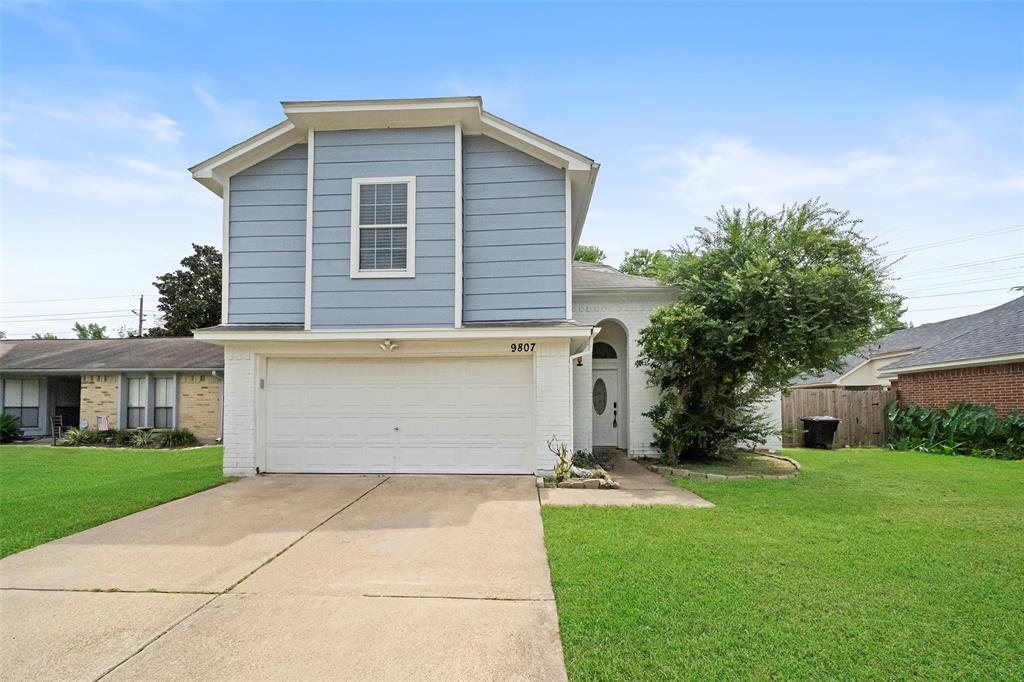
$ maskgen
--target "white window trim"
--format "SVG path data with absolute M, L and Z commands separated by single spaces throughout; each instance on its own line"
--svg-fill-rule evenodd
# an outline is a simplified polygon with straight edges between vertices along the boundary
M 367 278 L 415 278 L 415 266 L 416 180 L 414 176 L 398 177 L 353 178 L 352 182 L 351 207 L 350 262 L 350 277 L 354 279 Z M 359 270 L 360 218 L 360 189 L 362 185 L 377 184 L 389 184 L 404 183 L 408 185 L 407 198 L 407 221 L 405 225 L 407 242 L 406 268 L 402 270 Z M 392 227 L 397 227 L 401 225 L 375 225 L 366 229 Z

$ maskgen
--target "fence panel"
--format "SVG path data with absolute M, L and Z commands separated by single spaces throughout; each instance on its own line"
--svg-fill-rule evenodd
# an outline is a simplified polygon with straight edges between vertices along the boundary
M 814 416 L 831 416 L 841 419 L 834 441 L 834 447 L 881 446 L 886 442 L 885 404 L 894 396 L 889 389 L 883 387 L 864 389 L 854 389 L 844 387 L 806 388 L 795 389 L 782 397 L 783 447 L 795 447 L 803 445 L 803 425 L 800 418 Z

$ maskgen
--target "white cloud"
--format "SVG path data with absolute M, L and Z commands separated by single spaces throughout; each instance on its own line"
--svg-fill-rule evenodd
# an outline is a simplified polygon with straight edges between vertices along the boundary
M 973 156 L 943 146 L 940 139 L 932 147 L 893 149 L 854 149 L 834 155 L 788 153 L 758 145 L 739 137 L 706 137 L 682 148 L 657 152 L 641 165 L 642 170 L 664 175 L 667 193 L 690 206 L 716 206 L 720 204 L 751 204 L 767 208 L 816 196 L 853 195 L 883 197 L 905 197 L 910 194 L 922 195 L 936 193 L 963 199 L 1003 198 L 1019 194 L 1024 188 L 1024 173 L 1008 163 L 977 163 Z
M 155 141 L 172 144 L 181 140 L 185 134 L 178 122 L 169 116 L 160 112 L 147 110 L 135 104 L 130 96 L 113 95 L 104 103 L 85 103 L 72 107 L 64 103 L 44 105 L 26 104 L 16 101 L 7 103 L 5 107 L 5 117 L 8 121 L 17 120 L 23 124 L 35 117 L 41 117 L 60 122 L 65 127 L 72 127 L 77 131 L 114 131 L 121 135 L 128 133 L 141 137 L 143 141 Z
M 168 170 L 150 162 L 129 158 L 110 159 L 106 162 L 74 163 L 29 156 L 16 156 L 6 155 L 0 173 L 3 183 L 44 194 L 65 196 L 81 200 L 127 203 L 190 203 L 207 204 L 212 201 L 212 195 L 197 188 L 187 173 Z
M 211 112 L 220 114 L 222 109 L 219 102 L 210 94 L 206 88 L 199 84 L 193 84 L 193 91 L 202 104 L 208 108 Z

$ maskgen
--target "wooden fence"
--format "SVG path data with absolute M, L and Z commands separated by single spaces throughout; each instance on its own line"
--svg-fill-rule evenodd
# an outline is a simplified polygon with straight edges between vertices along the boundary
M 803 444 L 803 425 L 800 418 L 812 416 L 831 416 L 841 419 L 832 447 L 859 446 L 882 446 L 886 441 L 885 405 L 895 394 L 885 387 L 871 387 L 867 389 L 854 389 L 842 387 L 795 389 L 782 397 L 783 447 L 797 447 Z

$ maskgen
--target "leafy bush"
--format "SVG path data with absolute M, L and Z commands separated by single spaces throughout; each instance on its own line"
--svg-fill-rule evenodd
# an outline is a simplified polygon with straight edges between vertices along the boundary
M 130 446 L 134 448 L 149 448 L 154 447 L 158 444 L 157 437 L 153 432 L 147 431 L 136 431 L 132 433 L 130 440 Z
M 21 438 L 23 434 L 19 419 L 7 414 L 2 414 L 0 417 L 0 443 L 7 443 L 12 442 Z
M 574 457 L 567 444 L 557 441 L 557 436 L 553 435 L 551 440 L 547 442 L 548 449 L 557 457 L 554 470 L 556 480 L 560 482 L 571 478 Z
M 657 277 L 679 289 L 679 301 L 657 309 L 638 337 L 640 356 L 636 364 L 646 370 L 649 382 L 659 390 L 660 401 L 647 413 L 655 430 L 655 443 L 666 461 L 728 459 L 745 443 L 759 443 L 778 429 L 762 415 L 761 403 L 785 387 L 793 376 L 839 368 L 840 358 L 890 330 L 899 318 L 902 300 L 889 287 L 889 265 L 870 242 L 856 231 L 859 221 L 814 199 L 770 215 L 752 207 L 746 211 L 721 209 L 708 227 L 699 227 L 689 246 L 676 247 L 658 268 Z
M 177 429 L 163 432 L 159 434 L 158 439 L 160 447 L 165 448 L 174 448 L 190 446 L 199 443 L 196 437 L 189 429 Z
M 942 454 L 975 456 L 1002 459 L 1024 459 L 1024 414 L 1014 412 L 998 419 L 994 407 L 963 403 L 952 403 L 945 411 L 911 404 L 903 408 L 893 401 L 887 407 L 887 417 L 891 427 L 890 448 L 896 450 L 915 450 Z
M 115 447 L 125 447 L 131 445 L 131 440 L 135 432 L 130 430 L 124 430 L 112 429 L 105 432 L 104 442 Z
M 85 444 L 87 429 L 70 428 L 63 432 L 59 441 L 58 444 L 64 446 L 77 447 Z

